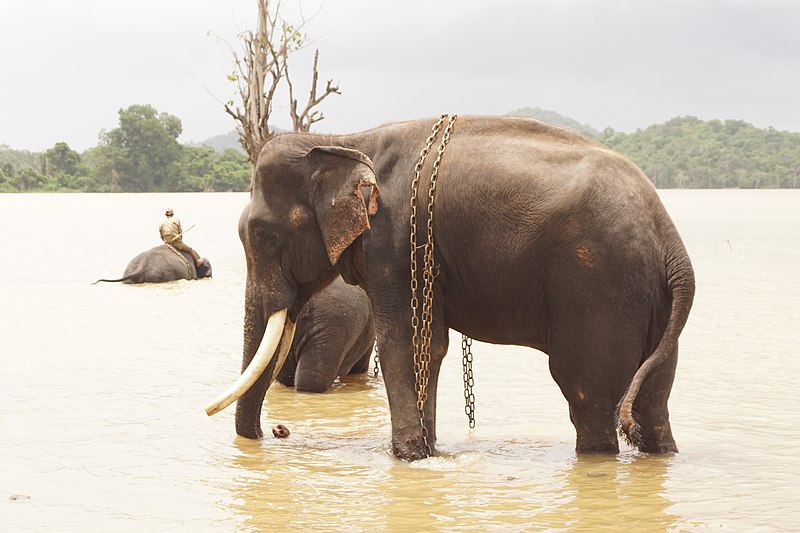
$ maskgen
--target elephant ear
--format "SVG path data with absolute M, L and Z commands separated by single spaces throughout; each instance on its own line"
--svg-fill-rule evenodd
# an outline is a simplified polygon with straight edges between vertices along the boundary
M 317 219 L 331 264 L 335 264 L 346 248 L 370 226 L 368 216 L 377 213 L 378 189 L 372 161 L 360 151 L 336 146 L 319 146 L 310 150 L 307 155 L 311 171 L 312 191 L 312 201 Z M 362 191 L 363 187 L 370 187 L 369 206 L 367 206 Z

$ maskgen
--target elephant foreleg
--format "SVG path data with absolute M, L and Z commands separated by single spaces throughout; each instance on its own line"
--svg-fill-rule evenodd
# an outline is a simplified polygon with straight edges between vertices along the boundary
M 331 357 L 330 350 L 326 348 L 317 346 L 307 346 L 299 360 L 297 367 L 295 378 L 295 387 L 297 391 L 302 392 L 321 393 L 325 392 L 331 388 L 338 375 L 339 360 L 330 361 Z
M 357 356 L 353 364 L 347 371 L 348 374 L 359 374 L 368 372 L 371 366 L 373 350 L 375 345 L 375 336 L 374 329 L 370 321 L 370 327 L 365 329 L 355 344 L 353 345 L 352 350 Z
M 348 374 L 362 374 L 368 372 L 370 369 L 372 361 L 372 348 L 370 350 L 364 353 L 355 363 L 348 372 Z
M 403 328 L 398 328 L 393 323 L 390 327 L 378 328 L 379 354 L 382 371 L 384 375 L 392 422 L 392 447 L 394 455 L 403 460 L 415 460 L 427 457 L 435 452 L 436 432 L 436 401 L 439 369 L 447 348 L 447 336 L 445 328 L 435 328 L 431 348 L 431 359 L 427 366 L 429 375 L 426 386 L 426 398 L 421 420 L 418 403 L 413 353 L 410 337 L 403 334 Z

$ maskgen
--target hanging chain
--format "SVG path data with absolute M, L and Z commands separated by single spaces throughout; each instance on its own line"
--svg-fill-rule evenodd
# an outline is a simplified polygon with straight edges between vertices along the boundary
M 377 377 L 379 373 L 379 355 L 378 340 L 376 336 L 375 340 L 374 349 L 374 364 L 373 373 L 375 377 Z
M 472 339 L 462 333 L 462 352 L 463 356 L 462 361 L 464 381 L 465 412 L 468 418 L 470 428 L 475 428 L 475 399 L 473 391 L 474 383 L 472 366 L 473 358 L 471 349 L 472 343 Z
M 412 342 L 414 350 L 414 370 L 416 379 L 417 407 L 419 415 L 421 432 L 426 457 L 432 454 L 424 418 L 424 407 L 427 396 L 427 387 L 430 375 L 429 366 L 431 355 L 433 288 L 434 272 L 433 217 L 434 203 L 439 167 L 453 128 L 457 115 L 450 116 L 433 166 L 428 194 L 426 242 L 420 246 L 417 242 L 417 203 L 419 191 L 420 173 L 425 161 L 447 115 L 443 114 L 433 126 L 431 133 L 416 165 L 414 178 L 412 182 L 410 228 L 410 256 L 412 328 Z M 422 309 L 419 313 L 417 252 L 419 248 L 423 248 L 423 270 Z
M 414 350 L 414 360 L 415 386 L 417 397 L 417 405 L 424 448 L 426 457 L 431 455 L 431 450 L 427 438 L 427 429 L 424 422 L 424 403 L 427 385 L 427 379 L 423 386 L 423 366 L 427 371 L 427 363 L 424 359 L 424 355 L 421 351 L 421 346 L 419 334 L 419 317 L 418 313 L 419 301 L 417 295 L 418 290 L 417 237 L 416 233 L 417 223 L 417 205 L 420 176 L 421 169 L 443 122 L 448 115 L 441 115 L 439 119 L 434 125 L 415 167 L 415 174 L 412 183 L 410 225 L 410 269 L 411 307 L 412 343 Z

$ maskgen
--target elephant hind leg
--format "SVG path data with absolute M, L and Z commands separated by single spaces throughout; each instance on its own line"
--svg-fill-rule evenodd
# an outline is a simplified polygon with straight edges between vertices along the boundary
M 576 430 L 576 452 L 581 453 L 608 453 L 615 454 L 619 452 L 619 443 L 616 430 L 614 404 L 606 398 L 604 393 L 590 387 L 578 385 L 573 388 L 574 393 L 565 393 L 569 406 L 570 418 Z
M 678 350 L 677 345 L 670 357 L 659 366 L 653 369 L 644 381 L 633 407 L 634 415 L 640 426 L 641 442 L 638 448 L 641 452 L 654 453 L 669 453 L 678 451 L 675 441 L 672 434 L 667 403 L 671 390 L 677 364 Z
M 604 343 L 595 341 L 572 342 L 569 346 L 564 346 L 550 354 L 550 370 L 569 405 L 570 418 L 576 430 L 576 452 L 581 453 L 619 453 L 619 446 L 616 419 L 616 407 L 635 371 L 636 357 L 621 358 L 619 354 L 630 353 L 632 348 L 615 343 Z M 593 339 L 582 335 L 577 335 L 570 338 Z

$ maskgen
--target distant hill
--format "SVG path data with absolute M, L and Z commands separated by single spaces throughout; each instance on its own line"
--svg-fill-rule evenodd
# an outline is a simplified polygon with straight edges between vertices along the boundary
M 188 143 L 189 146 L 206 146 L 211 148 L 216 152 L 221 152 L 227 149 L 233 149 L 239 152 L 244 153 L 239 142 L 238 133 L 235 129 L 229 132 L 230 133 L 214 136 L 200 142 L 196 142 Z M 284 133 L 287 131 L 273 127 L 272 129 L 274 133 Z
M 608 127 L 602 132 L 556 112 L 535 107 L 526 107 L 509 112 L 507 116 L 531 117 L 558 126 L 570 128 L 598 140 L 635 162 L 658 188 L 800 188 L 800 133 L 775 130 L 771 128 L 759 128 L 740 120 L 702 120 L 692 116 L 679 117 L 629 133 L 617 132 Z
M 221 152 L 227 149 L 234 149 L 243 153 L 241 146 L 238 139 L 238 134 L 236 130 L 233 130 L 228 133 L 211 137 L 200 142 L 187 143 L 191 146 L 206 146 L 211 148 L 216 152 Z
M 601 133 L 588 124 L 582 124 L 572 118 L 560 114 L 551 110 L 547 110 L 537 107 L 524 107 L 507 113 L 506 116 L 525 117 L 530 117 L 557 126 L 566 127 L 579 132 L 589 137 L 596 138 L 600 137 Z
M 691 116 L 680 117 L 627 134 L 608 129 L 598 140 L 613 149 L 625 155 L 638 165 L 659 188 L 800 188 L 800 133 L 776 130 L 772 128 L 759 128 L 740 120 L 704 120 Z

